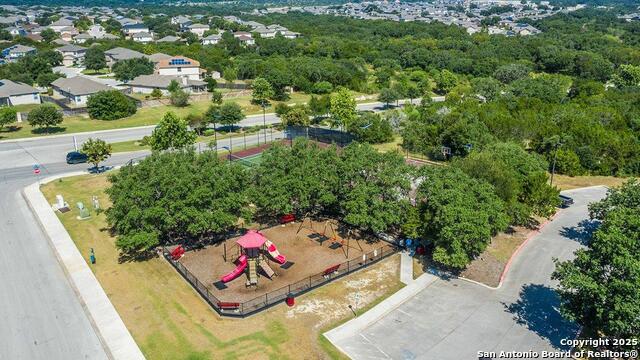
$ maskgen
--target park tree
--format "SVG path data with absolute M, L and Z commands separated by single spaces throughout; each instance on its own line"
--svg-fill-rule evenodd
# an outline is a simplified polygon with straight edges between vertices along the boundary
M 640 311 L 640 292 L 636 289 L 640 288 L 640 248 L 637 243 L 640 235 L 640 184 L 635 180 L 631 180 L 618 189 L 610 190 L 605 199 L 590 206 L 591 215 L 602 222 L 599 228 L 591 235 L 585 233 L 587 248 L 577 250 L 573 260 L 561 262 L 556 260 L 556 270 L 551 278 L 559 281 L 558 291 L 561 301 L 561 313 L 567 318 L 584 327 L 584 332 L 594 336 L 621 339 L 636 339 L 640 331 L 640 319 L 637 315 Z M 610 344 L 608 349 L 640 349 L 637 344 L 629 346 L 614 346 Z
M 217 82 L 213 77 L 209 76 L 204 79 L 204 80 L 206 83 L 207 90 L 208 92 L 212 92 L 216 91 L 218 83 Z
M 487 101 L 493 101 L 499 97 L 502 89 L 502 85 L 499 81 L 495 79 L 490 77 L 484 78 L 474 78 L 471 83 L 473 90 L 476 94 L 481 96 Z
M 151 137 L 150 142 L 152 150 L 157 151 L 183 149 L 189 147 L 195 143 L 197 136 L 194 132 L 189 131 L 187 123 L 172 112 L 167 112 L 153 131 Z
M 509 84 L 515 81 L 529 76 L 531 69 L 529 66 L 522 64 L 509 64 L 498 67 L 492 76 L 504 84 Z
M 336 93 L 331 96 L 330 104 L 331 124 L 332 127 L 341 127 L 345 130 L 350 124 L 357 116 L 355 99 L 349 90 L 345 88 L 340 88 Z
M 379 152 L 368 144 L 352 143 L 341 152 L 340 157 L 339 179 L 343 179 L 340 194 L 339 202 L 344 222 L 363 231 L 381 232 L 398 229 L 405 219 L 403 215 L 409 205 L 408 194 L 410 187 L 408 168 L 402 155 L 396 152 Z
M 226 102 L 219 106 L 217 115 L 218 121 L 221 125 L 225 126 L 231 129 L 242 121 L 246 117 L 240 105 L 234 102 Z M 233 138 L 229 137 L 229 150 L 232 151 L 232 139 Z
M 223 77 L 228 84 L 233 84 L 233 83 L 237 78 L 237 70 L 233 67 L 228 67 L 224 69 L 223 73 Z
M 399 93 L 393 88 L 383 88 L 380 92 L 379 96 L 378 97 L 378 101 L 383 102 L 387 108 L 388 106 L 389 108 L 390 103 L 396 102 L 400 97 Z
M 103 139 L 96 139 L 90 138 L 82 144 L 81 152 L 87 155 L 88 161 L 89 163 L 94 164 L 95 169 L 98 170 L 100 162 L 104 161 L 111 156 L 112 152 L 111 144 L 106 143 Z
M 316 117 L 322 117 L 329 113 L 330 107 L 330 103 L 331 99 L 330 95 L 326 95 L 319 97 L 312 95 L 308 103 L 309 110 L 312 116 Z
M 621 65 L 617 73 L 613 75 L 612 80 L 615 85 L 620 88 L 627 87 L 636 86 L 640 86 L 640 66 L 625 64 L 626 65 Z
M 447 267 L 458 269 L 462 269 L 486 248 L 492 236 L 506 228 L 509 220 L 505 212 L 504 203 L 495 193 L 492 186 L 485 182 L 473 179 L 460 170 L 452 167 L 431 167 L 427 166 L 420 169 L 419 177 L 423 180 L 418 189 L 416 202 L 420 212 L 423 225 L 421 232 L 421 237 L 433 243 L 434 247 L 433 258 L 435 262 Z
M 282 122 L 287 126 L 302 126 L 307 127 L 310 125 L 309 110 L 307 106 L 300 104 L 289 108 L 287 112 L 282 116 Z
M 107 66 L 104 51 L 98 47 L 94 46 L 88 48 L 85 54 L 84 63 L 85 67 L 90 70 L 95 70 L 95 71 L 103 69 Z
M 4 106 L 5 107 L 0 107 L 0 130 L 4 130 L 4 127 L 17 121 L 17 112 L 15 108 L 14 107 Z
M 130 116 L 136 113 L 137 107 L 133 100 L 118 90 L 109 90 L 107 91 L 102 91 L 90 96 L 87 102 L 87 108 L 90 118 L 102 120 L 115 120 Z
M 373 144 L 378 144 L 391 141 L 394 137 L 393 129 L 389 120 L 386 116 L 382 117 L 380 114 L 369 112 L 362 112 L 351 124 L 347 130 L 354 135 L 358 141 Z
M 163 152 L 155 152 L 135 166 L 126 166 L 110 176 L 111 187 L 106 190 L 112 205 L 107 211 L 107 221 L 117 236 L 116 245 L 124 258 L 134 259 L 146 257 L 155 246 L 164 245 L 181 244 L 187 246 L 196 244 L 235 228 L 239 220 L 250 221 L 252 214 L 248 210 L 249 199 L 247 195 L 249 176 L 241 165 L 225 163 L 219 159 L 216 152 L 208 151 L 199 155 L 192 151 Z
M 252 101 L 258 104 L 262 108 L 263 114 L 264 138 L 265 144 L 267 140 L 266 125 L 266 108 L 269 104 L 269 99 L 274 96 L 274 91 L 270 83 L 266 80 L 262 78 L 256 78 L 251 85 L 252 89 Z
M 122 81 L 129 81 L 141 75 L 148 75 L 153 74 L 154 70 L 154 65 L 151 61 L 146 58 L 135 58 L 119 61 L 113 65 L 112 70 L 115 75 L 115 79 Z
M 439 74 L 435 77 L 436 85 L 436 90 L 441 94 L 445 94 L 452 90 L 458 83 L 458 79 L 456 75 L 448 70 L 445 69 L 438 73 Z
M 312 89 L 312 93 L 317 94 L 330 94 L 333 90 L 333 86 L 330 82 L 326 81 L 321 81 L 314 84 Z
M 57 72 L 53 73 L 54 72 L 45 72 L 38 74 L 38 75 L 35 80 L 38 85 L 42 87 L 49 87 L 53 81 L 54 81 L 59 78 L 64 77 L 61 73 Z
M 63 119 L 63 114 L 58 109 L 55 105 L 46 103 L 38 106 L 32 110 L 29 114 L 28 121 L 31 126 L 40 128 L 41 127 L 45 128 L 45 132 L 48 132 L 50 127 L 52 127 L 62 123 Z
M 278 216 L 291 213 L 295 214 L 300 218 L 306 215 L 317 215 L 330 212 L 337 206 L 340 179 L 337 172 L 338 156 L 336 149 L 332 147 L 325 149 L 319 147 L 314 143 L 299 138 L 294 141 L 291 147 L 276 144 L 264 152 L 255 173 L 253 197 L 261 216 L 272 219 Z

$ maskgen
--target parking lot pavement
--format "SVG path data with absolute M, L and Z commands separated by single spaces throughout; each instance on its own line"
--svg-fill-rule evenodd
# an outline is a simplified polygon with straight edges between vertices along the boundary
M 342 336 L 331 339 L 334 344 L 353 359 L 434 359 L 445 360 L 478 359 L 478 351 L 547 351 L 562 350 L 561 339 L 575 337 L 578 330 L 577 326 L 564 320 L 558 312 L 558 300 L 550 276 L 555 268 L 553 257 L 563 260 L 571 258 L 574 251 L 580 247 L 587 235 L 582 226 L 588 217 L 588 203 L 601 199 L 606 193 L 604 186 L 569 191 L 564 193 L 574 198 L 576 204 L 564 210 L 525 245 L 513 262 L 502 287 L 495 290 L 461 280 L 440 278 L 415 296 L 364 329 L 358 329 L 350 333 L 341 330 Z

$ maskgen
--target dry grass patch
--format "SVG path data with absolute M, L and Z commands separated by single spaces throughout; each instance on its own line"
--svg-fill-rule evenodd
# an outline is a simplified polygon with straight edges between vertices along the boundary
M 113 237 L 109 234 L 104 215 L 91 211 L 91 219 L 77 220 L 76 202 L 81 201 L 90 206 L 90 196 L 98 196 L 102 207 L 108 206 L 108 200 L 102 189 L 109 185 L 104 174 L 66 178 L 43 186 L 42 191 L 52 204 L 56 194 L 62 194 L 67 202 L 72 205 L 73 211 L 58 215 L 85 259 L 88 257 L 90 247 L 95 249 L 97 264 L 89 265 L 145 355 L 149 359 L 320 359 L 341 357 L 340 352 L 319 338 L 322 328 L 351 318 L 348 304 L 355 305 L 357 295 L 359 308 L 363 308 L 392 294 L 402 286 L 399 281 L 399 256 L 393 256 L 358 272 L 312 291 L 296 299 L 296 305 L 291 308 L 281 304 L 245 319 L 229 319 L 218 316 L 164 259 L 156 258 L 142 262 L 119 263 Z
M 554 175 L 553 183 L 561 190 L 568 190 L 585 187 L 596 186 L 600 185 L 610 187 L 614 187 L 622 185 L 627 179 L 627 178 L 608 176 L 579 176 L 571 177 L 564 175 L 558 175 Z

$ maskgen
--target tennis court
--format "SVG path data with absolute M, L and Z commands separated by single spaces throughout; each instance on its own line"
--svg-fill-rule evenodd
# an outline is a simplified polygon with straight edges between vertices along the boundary
M 230 160 L 236 162 L 237 162 L 247 167 L 251 167 L 259 165 L 261 161 L 262 153 L 258 153 L 256 154 L 243 157 L 239 157 L 235 155 L 229 155 Z

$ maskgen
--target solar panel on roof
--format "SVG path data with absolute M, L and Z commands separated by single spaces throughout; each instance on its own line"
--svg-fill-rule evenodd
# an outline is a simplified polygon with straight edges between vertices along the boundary
M 179 58 L 178 59 L 174 59 L 170 60 L 169 65 L 190 65 L 191 63 L 191 62 L 185 59 Z

